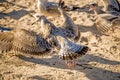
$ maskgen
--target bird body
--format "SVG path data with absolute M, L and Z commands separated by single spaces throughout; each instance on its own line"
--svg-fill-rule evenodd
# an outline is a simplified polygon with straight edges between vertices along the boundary
M 47 20 L 45 16 L 42 16 L 41 19 L 41 26 L 43 30 L 42 29 L 43 33 L 43 35 L 49 35 L 45 37 L 48 37 L 50 35 L 57 36 L 61 36 L 66 37 L 72 39 L 70 38 L 74 38 L 75 34 L 70 30 L 65 29 L 60 27 L 56 27 L 54 24 L 49 21 L 48 22 L 48 18 Z M 45 33 L 44 33 L 46 30 L 47 34 Z M 47 23 L 47 27 L 46 25 Z
M 63 25 L 62 25 L 64 29 L 71 31 L 74 35 L 75 40 L 76 39 L 79 39 L 80 37 L 80 32 L 78 28 L 78 26 L 76 26 L 71 18 L 67 15 L 65 11 L 63 11 L 60 7 L 59 10 L 60 12 L 62 17 L 64 18 Z

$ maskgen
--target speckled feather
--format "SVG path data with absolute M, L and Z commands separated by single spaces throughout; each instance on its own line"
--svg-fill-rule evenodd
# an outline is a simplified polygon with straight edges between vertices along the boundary
M 84 46 L 77 43 L 75 43 L 63 37 L 59 36 L 57 36 L 59 42 L 61 46 L 61 48 L 59 54 L 61 59 L 66 60 L 74 60 L 80 57 L 81 57 L 87 53 L 89 49 L 87 46 Z
M 13 30 L 8 32 L 4 32 L 0 33 L 0 43 L 1 43 L 0 47 L 0 51 L 1 53 L 3 52 L 12 51 L 26 53 L 33 54 L 37 54 L 41 55 L 39 54 L 49 51 L 51 49 L 51 45 L 44 39 L 40 36 L 35 33 L 34 32 L 23 29 L 15 29 L 17 30 Z M 4 49 L 3 47 L 4 45 Z
M 88 49 L 88 47 L 78 44 L 75 43 L 74 39 L 75 35 L 72 31 L 72 30 L 69 30 L 69 27 L 68 25 L 66 28 L 58 27 L 57 27 L 49 21 L 47 20 L 45 16 L 41 16 L 41 25 L 43 30 L 44 28 L 43 32 L 44 30 L 51 31 L 49 35 L 48 34 L 48 38 L 50 35 L 53 36 L 55 36 L 53 37 L 58 39 L 53 39 L 55 40 L 51 42 L 56 42 L 57 46 L 57 47 L 61 47 L 58 49 L 60 49 L 59 54 L 61 59 L 66 60 L 71 60 L 76 59 L 81 56 L 86 54 L 84 53 L 87 53 Z M 45 26 L 45 24 L 49 24 L 49 26 Z M 75 26 L 70 26 L 71 29 Z M 46 27 L 50 27 L 51 28 L 46 28 Z M 68 29 L 66 29 L 67 27 Z
M 48 35 L 46 37 L 50 35 L 57 36 L 61 36 L 65 37 L 70 38 L 70 39 L 75 37 L 75 34 L 70 30 L 65 29 L 60 27 L 56 27 L 54 24 L 47 20 L 45 16 L 42 16 L 41 19 L 41 26 L 43 30 L 42 29 L 43 33 L 43 35 L 46 35 L 46 33 L 45 33 L 44 33 L 46 29 L 47 31 L 46 30 L 47 34 Z M 46 24 L 50 25 L 48 26 L 44 25 Z M 50 34 L 49 32 L 50 30 Z M 48 27 L 50 28 L 47 28 Z

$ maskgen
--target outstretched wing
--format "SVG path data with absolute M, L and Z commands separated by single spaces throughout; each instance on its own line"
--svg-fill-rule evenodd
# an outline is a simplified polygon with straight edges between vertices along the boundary
M 12 43 L 14 36 L 11 32 L 0 32 L 0 53 L 2 53 L 10 51 L 12 48 Z
M 35 54 L 41 55 L 41 53 L 45 54 L 43 53 L 46 52 L 50 50 L 50 48 L 51 48 L 49 43 L 44 39 L 40 36 L 36 35 L 37 34 L 31 31 L 29 31 L 22 29 L 14 31 L 14 36 L 13 45 L 12 49 L 15 51 L 26 53 Z
M 79 45 L 76 46 L 75 42 L 74 44 L 68 46 L 71 48 L 66 48 L 68 47 L 64 48 L 61 49 L 59 55 L 60 53 L 60 58 L 64 60 L 73 60 L 77 59 L 81 57 L 87 53 L 89 49 L 87 46 Z
M 59 54 L 61 59 L 66 60 L 73 60 L 78 58 L 86 54 L 89 49 L 87 46 L 84 46 L 73 42 L 68 40 L 68 39 L 63 38 L 65 37 L 59 36 L 58 35 L 57 40 L 58 40 L 60 45 L 61 45 L 61 48 Z
M 111 14 L 102 14 L 98 15 L 98 17 L 96 21 L 96 25 L 98 30 L 102 33 L 105 34 L 109 32 L 112 28 L 114 25 L 112 22 L 113 20 L 117 18 L 117 17 Z
M 59 10 L 60 11 L 62 16 L 64 19 L 63 25 L 65 29 L 65 30 L 69 30 L 74 36 L 74 38 L 79 38 L 81 36 L 79 35 L 80 33 L 78 28 L 79 27 L 75 25 L 73 21 L 67 14 L 68 13 L 65 13 L 60 7 Z
M 79 58 L 86 54 L 88 50 L 88 47 L 84 46 L 82 46 L 79 48 L 81 49 L 76 52 L 73 51 L 69 49 L 61 49 L 59 53 L 61 59 L 66 60 L 74 60 Z

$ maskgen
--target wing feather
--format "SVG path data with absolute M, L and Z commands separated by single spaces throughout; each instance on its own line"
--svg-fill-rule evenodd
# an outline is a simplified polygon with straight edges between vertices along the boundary
M 19 51 L 25 53 L 37 54 L 41 53 L 46 52 L 49 50 L 50 50 L 50 45 L 46 40 L 39 36 L 35 33 L 31 31 L 23 30 L 19 30 L 18 32 L 17 30 L 15 34 L 14 34 L 13 49 L 15 51 Z
M 59 54 L 61 59 L 66 60 L 73 60 L 83 56 L 84 55 L 88 52 L 89 48 L 86 46 L 81 45 L 77 43 L 75 43 L 64 38 L 65 37 L 58 36 L 57 39 L 58 40 L 61 47 Z
M 12 48 L 12 43 L 14 36 L 11 32 L 1 32 L 0 35 L 0 53 L 7 52 L 11 50 Z
M 96 21 L 96 26 L 99 31 L 104 34 L 105 34 L 110 31 L 113 26 L 112 19 L 117 16 L 108 15 L 106 14 L 102 15 L 104 14 L 100 15 L 98 15 L 98 17 Z

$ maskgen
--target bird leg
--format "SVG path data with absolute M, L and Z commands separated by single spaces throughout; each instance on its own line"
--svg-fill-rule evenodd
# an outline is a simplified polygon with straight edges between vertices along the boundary
M 66 63 L 67 67 L 71 69 L 75 67 L 76 63 L 75 60 L 66 60 Z

